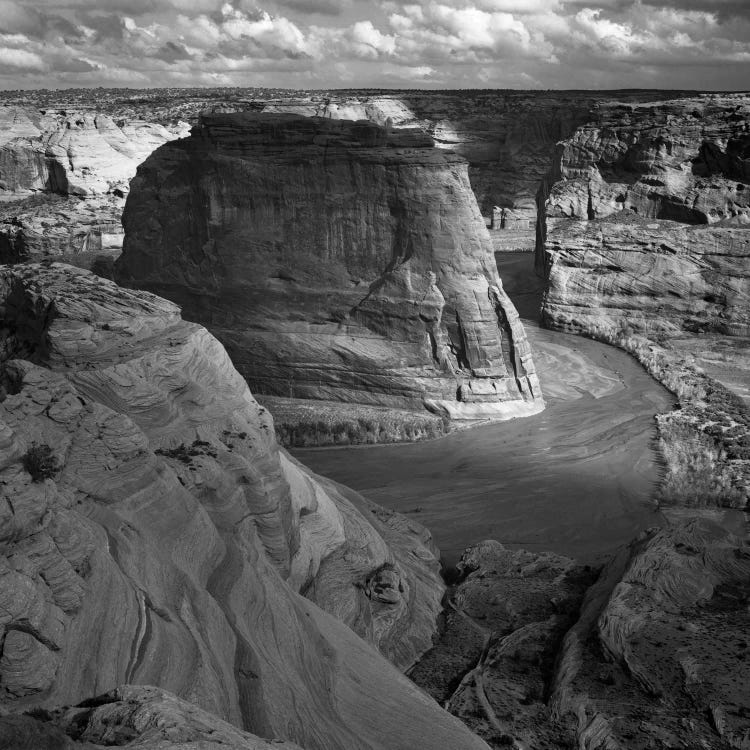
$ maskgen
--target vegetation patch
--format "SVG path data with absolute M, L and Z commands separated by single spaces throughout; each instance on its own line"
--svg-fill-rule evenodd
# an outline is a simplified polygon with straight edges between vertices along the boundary
M 658 445 L 664 461 L 665 473 L 658 494 L 658 501 L 668 504 L 746 508 L 750 505 L 750 411 L 742 399 L 690 362 L 688 356 L 671 348 L 667 339 L 658 343 L 632 330 L 626 323 L 609 323 L 587 328 L 586 334 L 627 351 L 637 359 L 653 377 L 674 393 L 678 400 L 678 408 L 671 413 L 657 415 Z
M 440 437 L 450 431 L 449 420 L 426 412 L 417 412 L 364 405 L 263 396 L 255 396 L 270 412 L 274 419 L 277 442 L 286 447 L 309 447 L 339 445 L 360 445 L 386 443 L 412 442 Z
M 31 475 L 33 482 L 41 482 L 48 478 L 52 478 L 61 469 L 58 459 L 53 453 L 52 448 L 47 444 L 33 442 L 22 458 L 23 468 Z

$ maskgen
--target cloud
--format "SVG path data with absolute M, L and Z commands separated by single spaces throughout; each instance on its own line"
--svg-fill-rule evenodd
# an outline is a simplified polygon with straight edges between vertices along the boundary
M 40 55 L 22 49 L 6 47 L 0 47 L 0 66 L 5 66 L 20 70 L 40 71 L 45 69 L 45 64 Z
M 750 0 L 363 0 L 54 0 L 0 0 L 0 84 L 7 87 L 85 85 L 258 85 L 320 88 L 341 86 L 520 87 L 601 87 L 746 88 L 750 79 Z

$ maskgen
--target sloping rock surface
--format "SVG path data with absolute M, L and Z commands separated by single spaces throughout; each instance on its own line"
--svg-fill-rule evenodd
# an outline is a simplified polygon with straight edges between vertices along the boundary
M 6 750 L 93 750 L 106 747 L 139 748 L 143 750 L 262 750 L 302 750 L 297 744 L 275 740 L 267 741 L 239 729 L 211 714 L 163 690 L 154 687 L 126 685 L 72 707 L 49 711 L 39 710 L 23 714 L 0 714 L 0 745 Z
M 750 709 L 747 690 L 750 669 L 748 662 L 750 551 L 747 540 L 738 539 L 709 520 L 699 518 L 645 535 L 612 561 L 585 599 L 580 620 L 566 636 L 551 701 L 556 715 L 573 723 L 578 747 L 601 748 L 744 748 L 750 745 Z
M 281 115 L 240 114 L 206 115 L 191 137 L 159 148 L 138 170 L 123 218 L 127 236 L 116 273 L 121 283 L 153 291 L 180 303 L 187 317 L 204 323 L 227 347 L 237 368 L 257 392 L 281 396 L 349 401 L 412 408 L 425 405 L 453 416 L 515 416 L 540 410 L 543 403 L 524 330 L 496 272 L 491 243 L 469 184 L 464 160 L 433 148 L 431 139 L 418 130 L 391 131 L 370 123 Z
M 294 741 L 306 748 L 385 748 L 483 747 L 462 725 L 445 714 L 356 632 L 404 667 L 429 645 L 442 590 L 427 533 L 413 522 L 369 504 L 355 493 L 317 479 L 276 446 L 270 415 L 256 403 L 219 343 L 203 327 L 182 321 L 177 306 L 149 294 L 123 290 L 84 271 L 54 264 L 7 267 L 0 272 L 2 399 L 0 403 L 0 585 L 3 643 L 0 665 L 1 704 L 16 711 L 75 704 L 126 683 L 158 686 L 256 735 Z

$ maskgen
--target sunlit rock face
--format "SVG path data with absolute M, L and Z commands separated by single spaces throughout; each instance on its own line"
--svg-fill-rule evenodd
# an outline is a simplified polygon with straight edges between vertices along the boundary
M 743 95 L 707 96 L 647 104 L 602 104 L 591 120 L 558 146 L 550 173 L 541 191 L 537 268 L 549 278 L 549 290 L 544 305 L 544 318 L 550 326 L 593 332 L 597 325 L 616 328 L 625 324 L 646 331 L 714 331 L 734 335 L 748 335 L 750 286 L 747 258 L 750 245 L 750 164 L 746 153 L 750 145 L 750 98 Z
M 0 552 L 1 704 L 12 711 L 75 704 L 126 683 L 157 686 L 254 734 L 296 742 L 305 748 L 420 748 L 484 746 L 413 686 L 383 655 L 405 668 L 430 644 L 443 589 L 427 532 L 413 522 L 372 505 L 353 492 L 316 478 L 276 445 L 271 417 L 256 403 L 222 347 L 203 327 L 182 320 L 177 306 L 147 293 L 124 290 L 87 272 L 59 264 L 31 265 L 0 269 L 2 397 L 0 404 Z
M 523 328 L 497 274 L 489 237 L 469 184 L 464 160 L 433 148 L 431 139 L 418 130 L 391 130 L 369 123 L 285 115 L 242 114 L 207 115 L 191 137 L 159 148 L 138 170 L 124 213 L 126 239 L 116 272 L 121 283 L 153 291 L 179 303 L 187 317 L 202 322 L 226 345 L 235 365 L 258 393 L 416 408 L 424 405 L 454 417 L 519 416 L 542 408 L 539 386 Z
M 0 107 L 0 194 L 34 191 L 43 191 L 82 196 L 104 194 L 117 190 L 125 192 L 138 164 L 158 146 L 178 136 L 179 132 L 172 132 L 158 124 L 141 122 L 115 122 L 106 114 L 38 111 L 14 107 Z
M 420 92 L 396 92 L 380 95 L 341 95 L 296 97 L 261 103 L 265 112 L 287 112 L 338 119 L 365 119 L 394 129 L 418 127 L 434 139 L 436 147 L 463 156 L 469 163 L 470 181 L 482 213 L 489 217 L 494 205 L 536 212 L 535 196 L 540 182 L 549 169 L 549 157 L 556 143 L 571 134 L 577 125 L 586 122 L 590 106 L 598 96 L 590 93 L 558 92 L 472 91 L 448 92 L 424 91 Z
M 33 260 L 49 256 L 71 256 L 99 252 L 115 257 L 121 249 L 123 232 L 120 221 L 125 195 L 138 164 L 160 145 L 187 132 L 185 125 L 169 130 L 157 124 L 142 122 L 116 122 L 104 113 L 74 113 L 63 111 L 42 111 L 13 107 L 0 107 L 0 264 Z
M 693 226 L 665 220 L 645 220 L 629 214 L 618 214 L 602 220 L 564 222 L 548 233 L 546 248 L 549 283 L 543 309 L 543 319 L 548 326 L 575 332 L 596 332 L 603 327 L 615 331 L 625 325 L 642 332 L 673 334 L 680 331 L 720 333 L 737 336 L 750 336 L 750 231 L 741 227 L 717 227 Z

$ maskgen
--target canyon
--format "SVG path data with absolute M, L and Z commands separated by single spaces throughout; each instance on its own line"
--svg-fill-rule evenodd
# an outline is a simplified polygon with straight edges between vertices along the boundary
M 144 154 L 131 185 L 86 173 L 85 196 L 9 180 L 5 206 L 18 215 L 0 270 L 0 379 L 3 643 L 0 659 L 0 745 L 16 748 L 164 747 L 301 748 L 744 748 L 750 743 L 747 658 L 749 560 L 747 510 L 750 474 L 748 392 L 747 96 L 674 92 L 238 92 L 101 97 L 113 122 L 150 119 L 169 134 Z M 93 206 L 106 204 L 115 222 L 128 191 L 123 255 Z M 493 420 L 412 445 L 345 446 L 439 435 L 470 417 Z M 74 201 L 86 230 L 65 241 L 67 204 Z M 340 447 L 285 451 L 278 443 L 308 440 L 336 443 Z M 91 267 L 125 286 L 50 259 Z
M 55 263 L 48 267 L 21 265 L 2 271 L 3 347 L 2 457 L 3 515 L 3 650 L 0 667 L 4 709 L 44 708 L 79 703 L 126 683 L 158 685 L 220 718 L 255 733 L 297 741 L 306 748 L 433 747 L 446 740 L 460 747 L 483 747 L 462 725 L 426 698 L 390 663 L 406 668 L 430 644 L 443 588 L 426 529 L 308 472 L 276 445 L 270 415 L 255 401 L 219 343 L 202 327 L 182 321 L 176 306 L 147 293 L 126 291 L 88 272 Z M 147 699 L 132 688 L 134 702 Z

